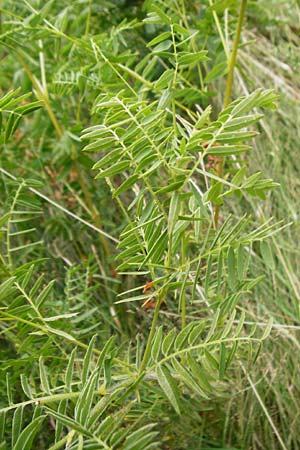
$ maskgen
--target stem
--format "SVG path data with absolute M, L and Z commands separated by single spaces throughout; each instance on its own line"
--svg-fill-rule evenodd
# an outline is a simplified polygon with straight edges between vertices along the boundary
M 186 324 L 186 296 L 185 287 L 187 278 L 189 271 L 189 266 L 187 265 L 186 273 L 184 279 L 183 283 L 183 287 L 180 296 L 180 301 L 179 305 L 181 309 L 181 329 L 185 328 Z M 186 241 L 184 233 L 181 238 L 181 262 L 182 266 L 186 261 L 187 259 L 186 252 Z
M 244 17 L 247 3 L 247 0 L 242 0 L 240 8 L 238 23 L 231 56 L 229 64 L 229 69 L 226 88 L 224 103 L 224 108 L 227 107 L 230 101 L 233 81 L 234 71 L 237 59 L 237 55 L 240 38 L 242 27 Z
M 186 298 L 185 293 L 184 291 L 182 296 L 181 313 L 181 328 L 184 329 L 186 325 Z
M 212 12 L 216 25 L 220 38 L 225 53 L 228 61 L 229 61 L 230 57 L 226 43 L 223 33 L 218 16 L 215 10 L 212 11 Z M 212 8 L 213 5 L 213 1 L 211 0 L 209 0 L 209 3 Z
M 90 28 L 91 16 L 92 0 L 89 0 L 88 11 L 87 19 L 86 23 L 85 32 L 85 37 L 88 37 Z
M 48 113 L 50 119 L 56 131 L 57 136 L 62 139 L 63 133 L 63 132 L 55 116 L 48 99 L 46 94 L 43 90 L 39 82 L 34 75 L 25 61 L 23 57 L 20 53 L 21 52 L 16 51 L 18 58 L 21 63 L 35 90 L 36 90 L 37 98 L 44 103 L 46 109 Z
M 11 242 L 10 238 L 11 236 L 10 232 L 11 228 L 11 218 L 8 220 L 6 237 L 7 257 L 8 263 L 10 270 L 12 267 L 11 248 Z M 10 210 L 10 212 L 11 216 L 14 212 L 15 207 L 19 196 L 21 191 L 24 186 L 25 182 L 21 182 L 17 190 L 12 203 Z
M 231 97 L 235 65 L 236 67 L 238 49 L 242 27 L 246 8 L 247 0 L 242 0 L 240 8 L 237 28 L 234 40 L 233 45 L 231 56 L 229 62 L 228 76 L 227 78 L 225 95 L 223 108 L 226 108 L 230 102 Z M 222 157 L 218 165 L 217 169 L 217 173 L 220 178 L 223 178 L 223 172 L 225 160 L 225 157 Z M 220 205 L 216 205 L 214 219 L 214 223 L 216 229 L 218 224 L 220 209 Z
M 37 405 L 35 404 L 43 405 L 49 403 L 55 402 L 59 402 L 63 400 L 74 399 L 78 398 L 80 394 L 80 392 L 72 392 L 70 393 L 63 393 L 51 395 L 43 397 L 40 397 L 22 402 L 13 404 L 1 409 L 1 412 L 4 413 L 17 408 L 20 406 L 24 407 L 30 405 Z
M 174 32 L 173 25 L 171 25 L 171 29 L 173 48 L 174 52 L 175 66 L 174 74 L 172 82 L 172 90 L 176 90 L 177 77 L 178 69 L 178 61 L 176 44 Z M 176 113 L 175 100 L 173 96 L 172 97 L 172 108 L 173 122 L 174 134 L 176 135 L 177 124 L 176 123 Z
M 164 293 L 162 292 L 157 302 L 155 307 L 154 314 L 150 331 L 147 342 L 146 347 L 143 358 L 140 368 L 140 373 L 142 373 L 145 369 L 147 365 L 150 355 L 152 342 L 156 329 L 160 308 L 162 301 L 163 301 Z

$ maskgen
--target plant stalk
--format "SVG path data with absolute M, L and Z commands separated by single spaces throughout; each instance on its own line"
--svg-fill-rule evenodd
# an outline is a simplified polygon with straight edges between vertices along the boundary
M 226 108 L 230 102 L 231 98 L 232 89 L 234 74 L 234 70 L 236 65 L 237 59 L 238 48 L 240 40 L 241 32 L 244 18 L 247 4 L 247 0 L 242 0 L 241 2 L 237 28 L 233 44 L 233 46 L 229 62 L 228 74 L 227 78 L 225 96 L 224 101 L 223 108 Z M 220 178 L 223 178 L 223 172 L 225 160 L 225 157 L 222 157 L 219 162 L 217 168 L 217 173 Z M 214 225 L 216 229 L 218 225 L 219 216 L 220 212 L 220 205 L 216 205 L 215 209 L 214 220 Z
M 240 38 L 246 8 L 247 0 L 242 0 L 241 3 L 238 22 L 236 33 L 234 41 L 231 55 L 229 63 L 229 69 L 227 81 L 226 88 L 224 103 L 224 108 L 227 107 L 230 102 L 232 89 L 233 80 L 234 74 L 234 70 L 236 65 L 238 49 Z
M 155 308 L 152 322 L 150 331 L 147 342 L 146 347 L 141 364 L 140 369 L 140 373 L 142 373 L 145 369 L 147 365 L 150 355 L 153 338 L 155 333 L 161 304 L 163 300 L 164 296 L 164 292 L 162 292 L 158 300 L 157 301 Z

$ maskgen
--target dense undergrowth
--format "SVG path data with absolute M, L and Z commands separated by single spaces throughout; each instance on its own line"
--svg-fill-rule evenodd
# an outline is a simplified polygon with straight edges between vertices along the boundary
M 297 270 L 299 263 L 299 129 L 299 7 L 297 1 L 186 1 L 182 0 L 112 1 L 21 1 L 1 2 L 0 34 L 1 38 L 0 269 L 1 362 L 0 377 L 0 449 L 31 449 L 299 449 L 299 315 L 300 288 Z

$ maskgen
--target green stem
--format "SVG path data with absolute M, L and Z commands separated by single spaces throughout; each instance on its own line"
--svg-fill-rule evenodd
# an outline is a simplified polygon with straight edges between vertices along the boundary
M 225 39 L 220 23 L 218 16 L 215 10 L 212 11 L 212 12 L 216 25 L 220 38 L 222 45 L 228 61 L 229 63 L 230 58 Z M 213 1 L 211 0 L 209 0 L 210 7 L 214 6 L 213 5 Z
M 59 402 L 63 400 L 71 399 L 75 399 L 79 397 L 80 393 L 81 392 L 76 392 L 72 393 L 65 393 L 55 394 L 43 397 L 41 397 L 10 405 L 7 407 L 1 409 L 1 412 L 4 413 L 17 408 L 20 406 L 24 407 L 30 405 L 44 405 L 48 403 L 57 402 Z
M 13 264 L 13 262 L 12 264 L 11 251 L 11 232 L 10 234 L 11 226 L 11 218 L 14 212 L 15 207 L 19 196 L 21 191 L 25 184 L 23 180 L 18 187 L 18 188 L 15 195 L 9 212 L 10 212 L 10 218 L 7 225 L 6 241 L 7 255 L 8 265 L 11 270 Z
M 147 342 L 146 347 L 140 368 L 140 373 L 142 373 L 145 369 L 147 365 L 150 355 L 153 338 L 156 330 L 156 327 L 159 315 L 160 307 L 164 297 L 164 292 L 162 292 L 157 302 L 155 307 L 154 314 L 150 331 Z
M 232 89 L 233 80 L 234 74 L 234 70 L 236 65 L 238 48 L 239 44 L 242 27 L 246 8 L 247 0 L 242 0 L 240 8 L 238 23 L 235 38 L 233 43 L 233 47 L 229 63 L 229 69 L 227 81 L 226 88 L 224 103 L 224 108 L 226 108 L 230 102 Z
M 187 275 L 189 271 L 189 268 L 187 268 L 186 273 L 183 284 L 183 289 L 180 298 L 181 318 L 181 328 L 184 329 L 186 325 L 186 298 L 185 287 L 186 283 Z M 186 249 L 185 242 L 185 238 L 184 234 L 181 238 L 181 264 L 183 264 L 187 261 L 186 253 L 185 249 Z
M 247 4 L 247 0 L 242 0 L 240 8 L 237 28 L 233 44 L 233 46 L 229 62 L 228 74 L 227 78 L 225 95 L 224 102 L 224 108 L 226 108 L 230 102 L 231 98 L 232 89 L 234 74 L 234 70 L 236 65 L 238 49 L 241 33 L 246 8 Z M 225 159 L 225 157 L 222 157 L 218 165 L 217 169 L 217 173 L 220 178 L 223 178 L 223 174 Z M 214 223 L 216 229 L 218 225 L 220 209 L 220 205 L 216 205 L 214 219 Z
M 88 11 L 87 19 L 86 23 L 85 32 L 85 37 L 88 37 L 90 28 L 91 16 L 92 10 L 91 12 L 92 6 L 92 0 L 89 0 Z
M 186 296 L 184 291 L 182 296 L 181 311 L 181 328 L 184 329 L 186 325 Z

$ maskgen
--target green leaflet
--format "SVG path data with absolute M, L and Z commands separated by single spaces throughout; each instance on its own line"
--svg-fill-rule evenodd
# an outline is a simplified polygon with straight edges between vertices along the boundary
M 23 412 L 24 408 L 22 405 L 17 408 L 16 409 L 14 413 L 12 427 L 12 443 L 11 441 L 12 448 L 13 448 L 21 432 L 23 417 Z
M 83 363 L 82 371 L 81 380 L 83 387 L 86 383 L 88 378 L 91 371 L 91 364 L 93 351 L 96 338 L 95 334 L 90 341 L 84 358 Z
M 180 414 L 180 401 L 179 403 L 180 394 L 177 386 L 168 369 L 164 366 L 162 366 L 158 365 L 156 371 L 158 382 L 166 396 L 174 408 L 177 413 Z
M 199 51 L 201 52 L 189 53 L 180 52 L 178 59 L 178 62 L 180 66 L 189 66 L 189 67 L 198 63 L 208 61 L 209 59 L 207 56 L 207 51 Z
M 130 167 L 130 161 L 128 160 L 124 161 L 121 161 L 112 165 L 112 166 L 100 172 L 96 177 L 97 178 L 102 178 L 114 176 L 122 172 Z
M 30 450 L 32 447 L 33 440 L 34 440 L 42 424 L 45 419 L 45 416 L 40 416 L 32 420 L 32 421 L 19 435 L 17 440 L 12 450 Z

